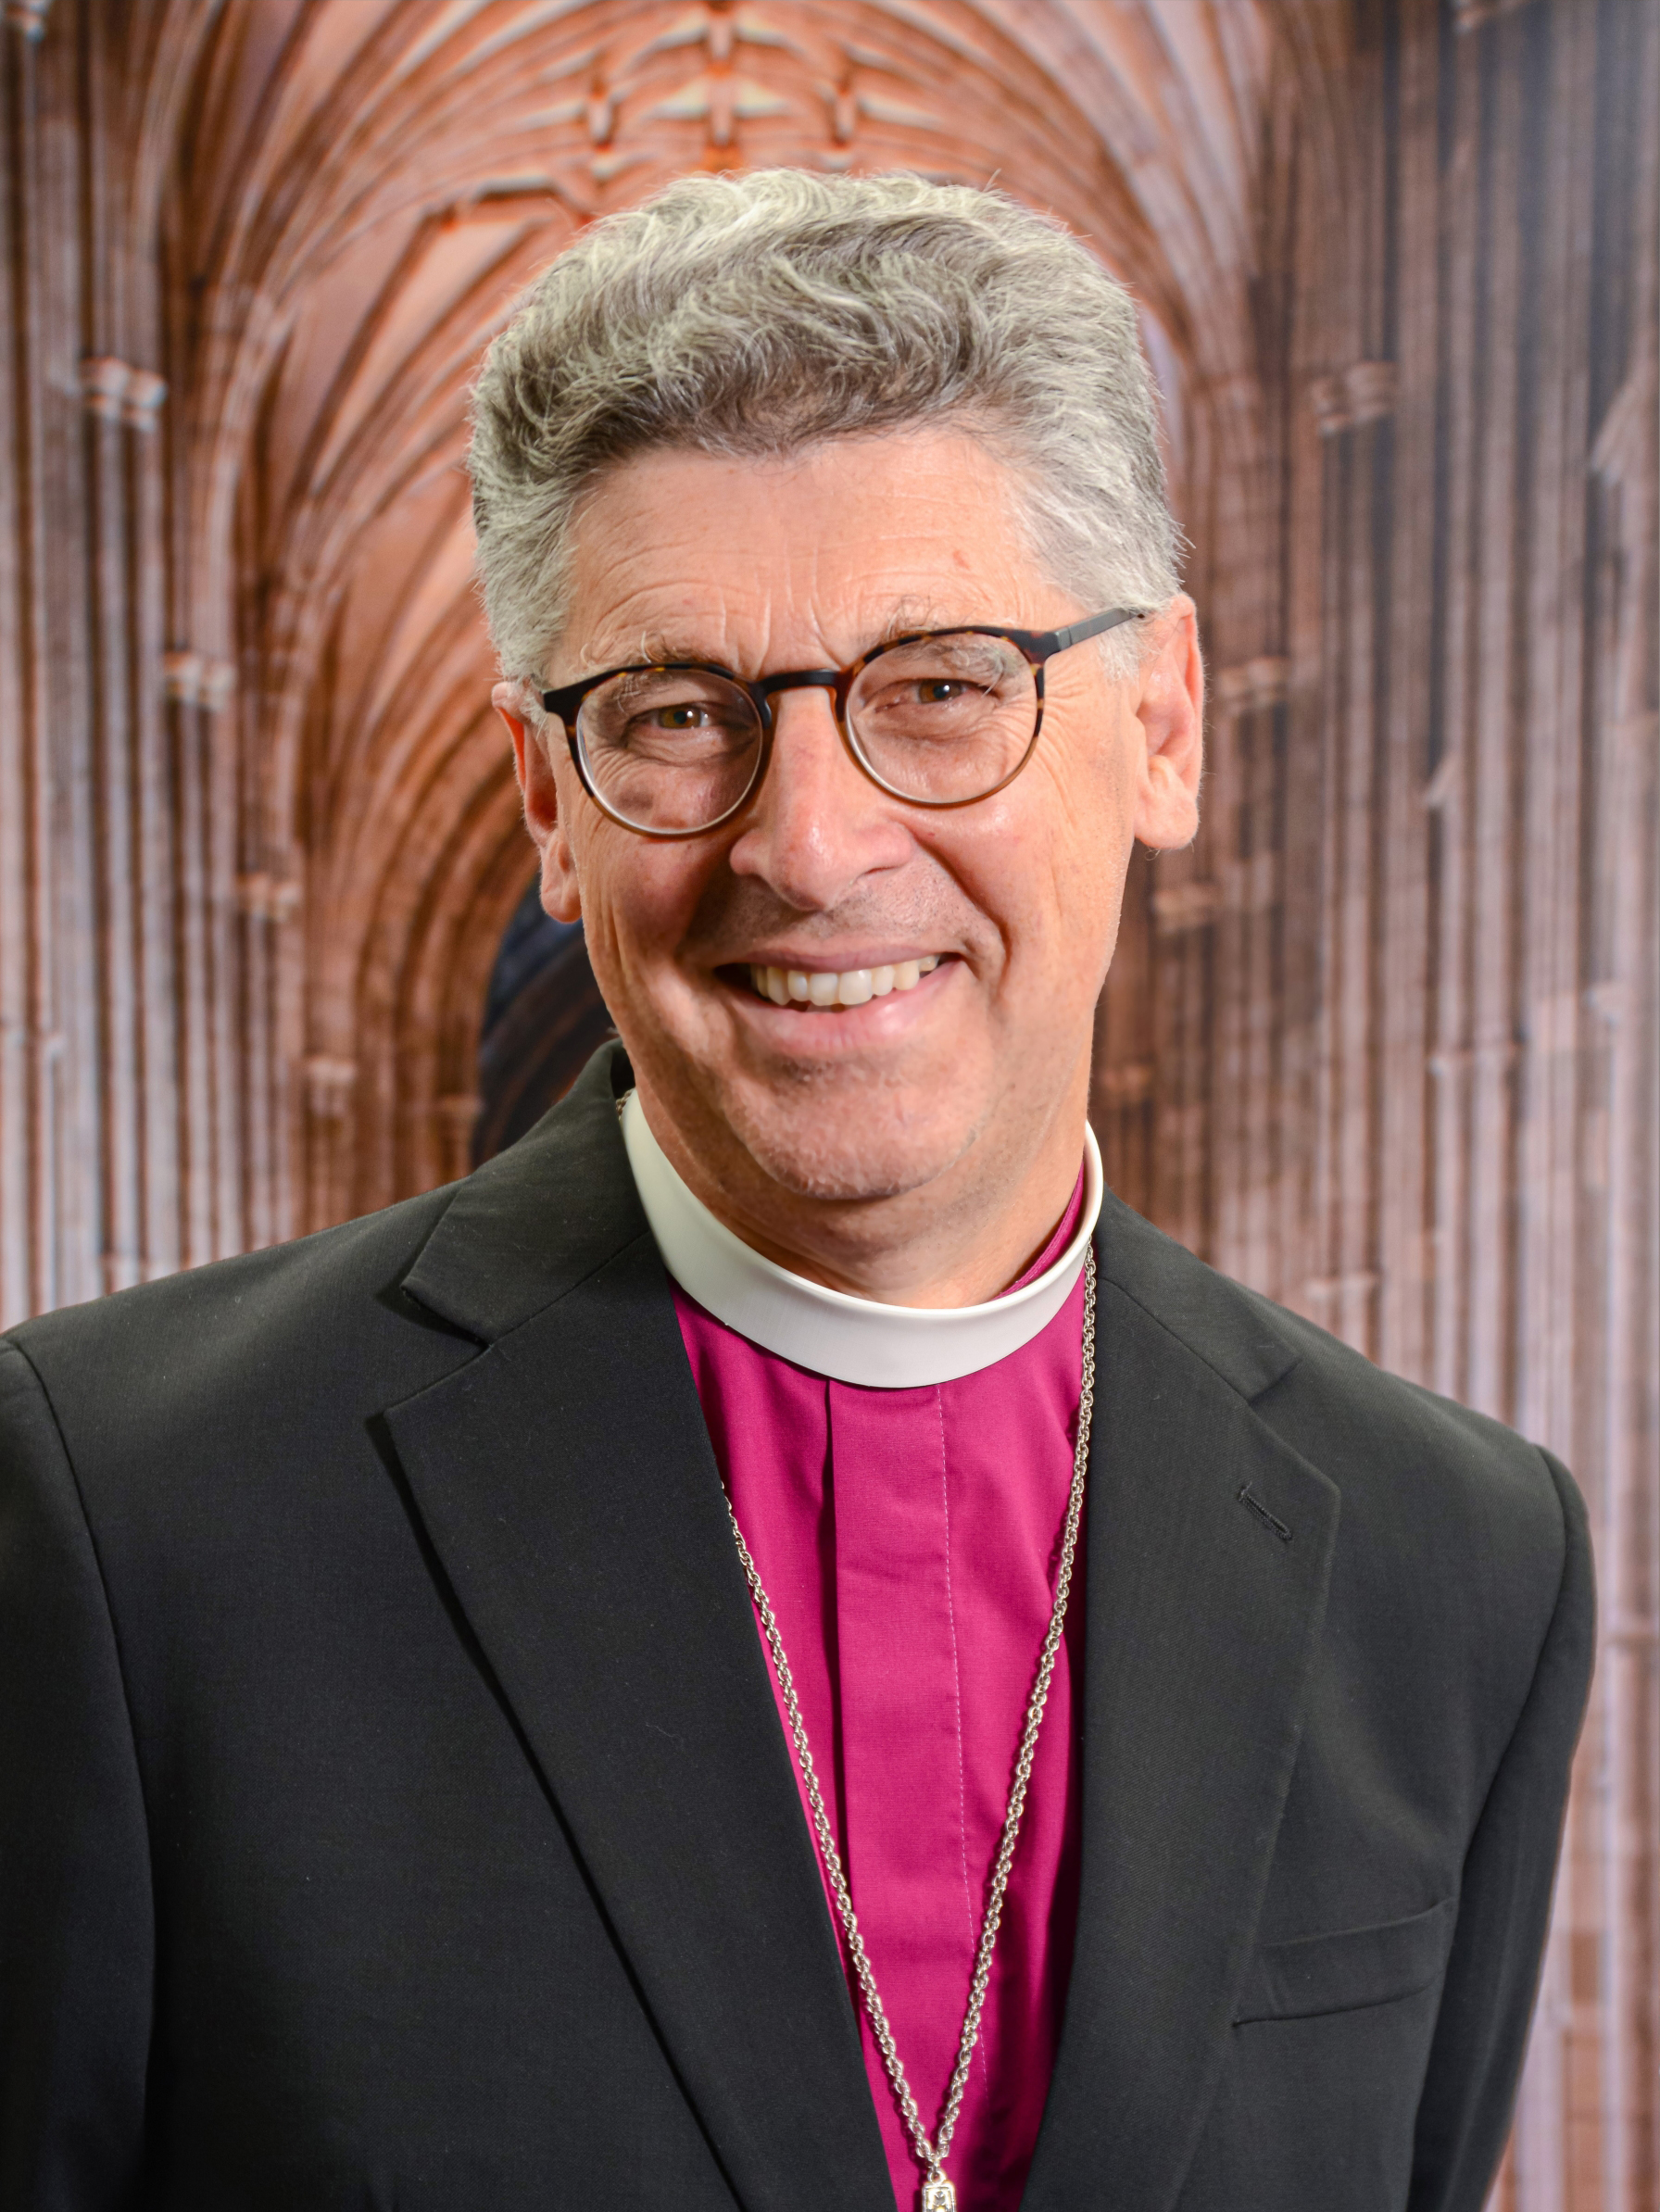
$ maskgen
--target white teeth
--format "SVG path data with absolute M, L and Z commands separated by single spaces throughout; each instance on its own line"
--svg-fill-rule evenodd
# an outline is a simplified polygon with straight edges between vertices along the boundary
M 939 955 L 877 967 L 840 972 L 783 970 L 767 964 L 751 964 L 748 971 L 755 992 L 781 1007 L 794 1002 L 817 1008 L 855 1007 L 895 991 L 905 992 L 915 987 L 922 976 L 938 968 Z

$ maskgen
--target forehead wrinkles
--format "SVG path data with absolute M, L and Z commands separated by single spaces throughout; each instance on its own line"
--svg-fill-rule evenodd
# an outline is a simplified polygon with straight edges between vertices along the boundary
M 689 453 L 636 456 L 590 485 L 572 525 L 570 614 L 560 662 L 572 672 L 663 657 L 719 660 L 748 673 L 855 659 L 895 633 L 965 621 L 1020 622 L 1033 579 L 1023 532 L 1011 528 L 1008 471 L 960 425 L 901 438 L 850 442 L 803 454 L 786 465 L 732 463 Z M 966 471 L 974 495 L 964 503 L 954 491 Z
M 655 619 L 630 635 L 610 622 L 597 624 L 585 640 L 578 660 L 585 668 L 661 664 L 686 661 L 718 663 L 750 680 L 779 672 L 795 662 L 785 649 L 773 650 L 772 609 L 758 610 L 755 632 L 739 635 L 726 614 Z M 809 612 L 803 630 L 818 642 L 818 657 L 798 665 L 822 666 L 825 654 L 844 653 L 847 665 L 903 635 L 949 627 L 952 622 L 984 621 L 986 615 L 944 611 L 943 603 L 916 592 L 908 592 L 842 616 L 821 607 Z

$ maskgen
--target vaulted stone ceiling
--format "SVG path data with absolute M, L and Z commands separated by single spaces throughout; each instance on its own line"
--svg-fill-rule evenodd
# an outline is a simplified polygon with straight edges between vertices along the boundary
M 0 18 L 0 480 L 14 496 L 0 552 L 0 1323 L 258 1244 L 431 1185 L 465 1160 L 486 968 L 529 869 L 471 590 L 462 447 L 466 380 L 519 286 L 585 221 L 685 168 L 786 160 L 997 179 L 1085 232 L 1145 301 L 1214 677 L 1205 821 L 1195 848 L 1136 873 L 1099 1026 L 1094 1116 L 1113 1187 L 1197 1251 L 1392 1366 L 1549 1444 L 1585 1484 L 1603 1577 L 1603 1649 L 1503 2212 L 1646 2212 L 1660 2200 L 1660 1707 L 1656 1456 L 1656 872 L 1660 15 L 1647 0 L 6 0 Z
M 471 543 L 460 458 L 469 373 L 519 290 L 582 224 L 688 169 L 799 163 L 829 170 L 902 166 L 964 182 L 994 178 L 1088 235 L 1140 297 L 1179 438 L 1184 388 L 1216 392 L 1249 380 L 1259 153 L 1276 67 L 1327 64 L 1347 14 L 1321 1 L 1269 11 L 1253 0 L 1008 0 L 997 6 L 837 0 L 604 0 L 589 6 L 476 0 L 242 0 L 233 7 L 176 6 L 157 16 L 151 66 L 173 96 L 148 104 L 141 175 L 158 192 L 171 281 L 170 370 L 191 455 L 189 635 L 256 681 L 258 733 L 241 812 L 259 827 L 245 880 L 278 910 L 304 893 L 306 1064 L 326 1119 L 352 1120 L 359 1136 L 311 1196 L 313 1214 L 390 1197 L 454 1165 L 470 1113 L 472 1045 L 494 941 L 527 871 L 502 744 L 485 709 L 490 666 L 470 586 Z

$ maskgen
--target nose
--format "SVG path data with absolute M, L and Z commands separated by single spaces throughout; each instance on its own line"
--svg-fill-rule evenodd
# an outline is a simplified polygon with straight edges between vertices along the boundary
M 798 912 L 829 911 L 863 875 L 902 866 L 911 853 L 911 835 L 899 816 L 899 806 L 861 772 L 842 742 L 828 688 L 812 687 L 781 693 L 774 701 L 774 734 L 770 768 L 742 831 L 730 849 L 728 863 L 736 873 L 763 881 L 784 903 Z

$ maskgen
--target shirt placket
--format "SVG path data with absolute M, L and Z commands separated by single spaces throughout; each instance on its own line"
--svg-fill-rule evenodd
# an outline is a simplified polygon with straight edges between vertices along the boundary
M 835 1488 L 836 1580 L 849 1881 L 883 2002 L 925 2129 L 932 2134 L 954 2063 L 973 1964 L 974 1926 L 965 1849 L 963 1751 L 956 1615 L 951 1586 L 949 1498 L 940 1394 L 937 1388 L 875 1391 L 833 1382 L 829 1386 L 830 1459 Z M 866 2057 L 891 2158 L 906 2139 L 866 2020 Z

